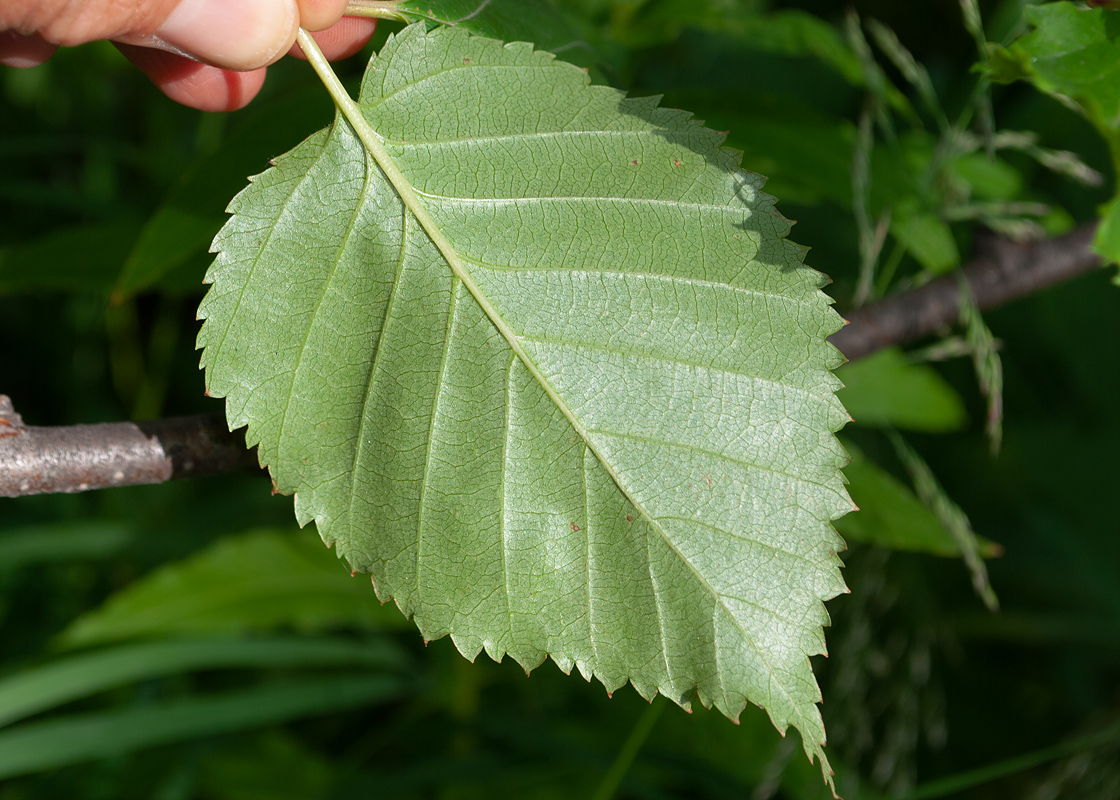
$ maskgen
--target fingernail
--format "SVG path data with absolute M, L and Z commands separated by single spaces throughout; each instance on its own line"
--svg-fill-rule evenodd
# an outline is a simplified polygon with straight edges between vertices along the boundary
M 298 25 L 298 12 L 295 0 L 182 0 L 156 32 L 156 37 L 189 55 L 219 67 L 238 70 L 255 69 L 269 64 L 288 50 L 294 42 Z

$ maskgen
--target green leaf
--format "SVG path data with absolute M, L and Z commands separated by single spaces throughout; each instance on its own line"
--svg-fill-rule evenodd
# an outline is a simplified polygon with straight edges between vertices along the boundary
M 26 668 L 0 682 L 0 726 L 66 703 L 132 682 L 201 669 L 295 668 L 311 666 L 358 666 L 399 669 L 405 662 L 404 654 L 388 640 L 356 642 L 340 639 L 286 637 L 270 639 L 193 639 L 135 644 L 70 657 L 35 668 Z
M 1120 11 L 1097 8 L 1087 8 L 1068 2 L 1057 2 L 1025 8 L 1025 13 L 1034 30 L 1005 50 L 995 50 L 993 79 L 1007 81 L 1018 79 L 1028 80 L 1041 90 L 1055 96 L 1083 112 L 1110 145 L 1115 169 L 1120 169 Z M 1101 210 L 1104 220 L 1094 243 L 1094 250 L 1112 262 L 1120 262 L 1120 237 L 1114 217 L 1120 200 L 1119 196 Z
M 1012 200 L 1021 196 L 1024 182 L 1022 173 L 1000 158 L 989 158 L 985 153 L 975 152 L 965 154 L 951 163 L 949 168 L 954 176 L 966 184 L 970 192 L 982 198 L 992 200 Z
M 1114 262 L 1120 263 L 1120 196 L 1117 196 L 1100 208 L 1101 222 L 1095 239 L 1094 246 L 1097 252 Z M 1120 276 L 1116 279 L 1120 281 Z
M 52 291 L 105 293 L 113 286 L 139 230 L 138 224 L 129 218 L 106 223 L 64 229 L 38 240 L 7 248 L 0 248 L 0 295 Z
M 794 9 L 777 10 L 769 13 L 745 12 L 728 16 L 726 5 L 713 3 L 696 21 L 708 29 L 726 31 L 753 48 L 780 55 L 800 57 L 812 57 L 834 70 L 854 85 L 864 86 L 865 79 L 858 57 L 835 26 L 805 11 Z M 696 3 L 689 0 L 682 0 L 679 7 L 696 18 Z
M 532 41 L 542 49 L 551 51 L 566 49 L 578 44 L 580 36 L 569 19 L 546 0 L 407 0 L 393 8 L 410 22 L 423 21 L 458 27 L 472 33 L 505 40 Z
M 798 727 L 807 752 L 824 760 L 820 697 L 807 656 L 823 652 L 824 600 L 844 590 L 836 550 L 843 544 L 828 522 L 852 509 L 839 470 L 846 457 L 833 434 L 848 418 L 833 394 L 839 355 L 825 340 L 841 324 L 820 289 L 823 277 L 801 265 L 804 249 L 785 240 L 790 225 L 717 135 L 680 113 L 588 84 L 586 73 L 527 46 L 473 37 L 456 28 L 413 25 L 391 39 L 366 71 L 359 108 L 322 72 L 348 116 L 277 161 L 230 205 L 234 215 L 216 241 L 199 342 L 210 394 L 226 397 L 230 426 L 243 426 L 281 492 L 295 492 L 298 520 L 312 521 L 355 569 L 371 572 L 380 598 L 392 597 L 428 639 L 449 634 L 465 656 L 510 654 L 528 671 L 551 655 L 561 668 L 597 676 L 611 691 L 629 681 L 648 699 L 659 691 L 687 708 L 695 698 L 736 718 L 747 701 L 764 706 L 779 729 Z
M 844 207 L 852 207 L 851 163 L 855 133 L 854 125 L 822 115 L 805 115 L 801 118 L 777 119 L 759 114 L 744 113 L 735 121 L 735 143 L 743 145 L 748 163 L 762 171 L 770 178 L 766 188 L 776 191 L 785 201 L 810 206 L 830 200 Z
M 1120 30 L 1120 12 L 1101 9 L 1087 9 L 1069 2 L 1059 2 L 1025 9 L 1026 17 L 1035 29 L 1016 43 L 1015 48 L 1026 56 L 1034 83 L 1044 90 L 1065 95 L 1081 105 L 1090 119 L 1099 126 L 1114 130 L 1120 125 L 1120 41 L 1116 38 Z
M 909 488 L 879 467 L 848 441 L 845 445 L 853 460 L 844 470 L 849 482 L 848 489 L 853 499 L 860 508 L 859 512 L 845 516 L 836 522 L 837 529 L 846 539 L 889 548 L 948 557 L 959 557 L 962 553 L 960 544 L 954 536 Z M 983 557 L 993 557 L 1001 552 L 1000 546 L 981 537 L 976 537 Z
M 127 753 L 150 747 L 259 727 L 313 715 L 349 710 L 368 704 L 386 701 L 401 693 L 401 678 L 380 675 L 354 676 L 345 675 L 294 680 L 216 695 L 193 696 L 114 711 L 85 714 L 32 722 L 0 732 L 0 779 Z
M 967 421 L 963 402 L 955 390 L 930 366 L 909 363 L 898 348 L 887 348 L 855 362 L 845 365 L 836 373 L 846 386 L 837 394 L 857 424 L 872 426 L 888 426 L 928 432 L 942 432 L 960 429 Z M 863 505 L 854 497 L 857 505 Z
M 109 558 L 115 555 L 137 538 L 137 533 L 131 526 L 117 523 L 91 521 L 31 526 L 4 531 L 0 535 L 0 573 L 16 570 L 30 564 L 87 559 Z
M 398 618 L 379 606 L 365 581 L 347 576 L 336 560 L 311 538 L 264 530 L 224 539 L 191 558 L 165 565 L 109 598 L 104 605 L 81 616 L 60 634 L 58 642 L 63 647 L 80 647 L 132 638 L 173 634 L 198 635 L 230 633 L 288 626 L 307 632 L 343 625 L 366 629 L 392 627 Z
M 891 223 L 891 232 L 895 237 L 923 267 L 936 274 L 943 274 L 950 271 L 960 264 L 960 256 L 956 243 L 949 225 L 934 213 L 898 207 Z
M 198 290 L 205 271 L 209 245 L 224 222 L 224 199 L 239 189 L 244 175 L 262 168 L 270 157 L 299 141 L 305 132 L 307 117 L 327 118 L 329 107 L 324 101 L 320 86 L 311 85 L 254 102 L 242 121 L 214 152 L 200 159 L 187 170 L 145 223 L 121 268 L 114 287 L 114 299 L 119 301 L 152 287 Z

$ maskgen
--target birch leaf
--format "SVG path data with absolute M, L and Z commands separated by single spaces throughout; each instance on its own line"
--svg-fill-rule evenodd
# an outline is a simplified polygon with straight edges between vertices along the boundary
M 543 52 L 418 22 L 392 37 L 368 66 L 358 106 L 281 158 L 231 202 L 233 216 L 216 239 L 199 341 L 210 394 L 226 397 L 229 425 L 244 426 L 280 492 L 294 493 L 298 520 L 311 521 L 356 571 L 370 572 L 379 598 L 392 598 L 428 640 L 450 634 L 463 655 L 512 656 L 528 671 L 549 657 L 614 690 L 629 681 L 646 698 L 661 692 L 686 708 L 696 700 L 736 719 L 747 701 L 764 707 L 779 731 L 793 725 L 827 774 L 818 690 L 808 656 L 824 652 L 825 600 L 845 590 L 836 553 L 844 544 L 829 522 L 853 508 L 839 469 L 847 457 L 833 435 L 847 419 L 829 369 L 843 360 L 826 340 L 841 324 L 773 201 L 717 135 L 683 113 L 590 84 L 584 72 Z

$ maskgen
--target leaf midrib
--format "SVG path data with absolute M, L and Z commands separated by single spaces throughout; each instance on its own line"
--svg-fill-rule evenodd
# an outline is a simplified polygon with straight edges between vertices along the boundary
M 439 201 L 446 201 L 449 205 L 464 204 L 516 205 L 526 203 L 535 203 L 539 204 L 559 202 L 592 203 L 604 202 L 625 205 L 657 205 L 680 209 L 726 213 L 744 214 L 749 218 L 755 214 L 755 210 L 744 204 L 740 207 L 730 205 L 635 197 L 604 196 L 531 196 L 500 198 L 474 198 L 440 195 L 413 188 L 417 195 Z
M 700 278 L 676 276 L 662 273 L 637 271 L 625 272 L 615 269 L 581 268 L 568 268 L 553 266 L 534 266 L 519 264 L 502 265 L 463 256 L 463 261 L 492 272 L 522 272 L 536 274 L 561 273 L 568 275 L 607 276 L 626 278 L 633 277 L 659 283 L 680 284 L 693 288 L 716 289 L 722 291 L 753 296 L 770 300 L 781 301 L 812 309 L 816 308 L 818 304 L 806 299 L 761 290 L 718 283 Z
M 713 373 L 728 375 L 759 383 L 782 387 L 796 394 L 827 402 L 827 397 L 779 380 L 767 378 L 724 367 L 716 367 L 662 354 L 654 354 L 647 352 L 639 356 L 644 359 L 682 366 Z M 559 337 L 547 338 L 519 335 L 518 338 L 522 341 L 564 346 L 581 349 L 610 353 L 630 358 L 636 357 L 635 351 L 628 351 L 597 342 L 588 342 Z

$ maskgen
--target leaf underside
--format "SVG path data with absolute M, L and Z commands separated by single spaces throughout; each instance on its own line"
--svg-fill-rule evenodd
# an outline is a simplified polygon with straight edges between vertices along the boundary
M 464 656 L 511 654 L 527 671 L 548 657 L 614 690 L 628 681 L 647 699 L 660 692 L 687 708 L 695 698 L 736 719 L 747 701 L 764 707 L 779 730 L 797 726 L 809 755 L 824 759 L 820 696 L 807 656 L 824 652 L 825 600 L 844 591 L 832 520 L 852 509 L 839 467 L 847 460 L 833 433 L 847 420 L 829 370 L 843 359 L 825 339 L 842 324 L 820 289 L 823 277 L 802 265 L 804 249 L 785 240 L 790 225 L 717 135 L 683 113 L 590 84 L 585 73 L 525 44 L 509 44 L 418 23 L 391 38 L 365 72 L 360 109 L 456 253 L 468 277 L 460 279 L 342 118 L 275 162 L 231 203 L 232 217 L 217 238 L 199 339 L 210 394 L 226 397 L 230 428 L 244 426 L 280 492 L 293 493 L 300 523 L 312 520 L 355 570 L 371 573 L 380 599 L 392 598 L 428 640 L 450 634 Z

